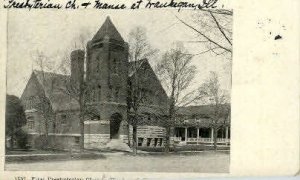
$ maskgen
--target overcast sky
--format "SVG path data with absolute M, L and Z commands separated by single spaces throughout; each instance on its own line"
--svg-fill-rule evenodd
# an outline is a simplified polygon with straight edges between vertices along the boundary
M 46 55 L 53 56 L 59 51 L 62 51 L 68 47 L 73 39 L 84 29 L 89 29 L 94 35 L 100 27 L 108 15 L 126 42 L 130 30 L 135 26 L 144 26 L 147 30 L 147 35 L 152 46 L 163 52 L 169 49 L 172 43 L 176 41 L 182 41 L 193 40 L 195 36 L 192 31 L 188 29 L 175 18 L 174 13 L 178 13 L 177 15 L 186 20 L 190 20 L 190 11 L 183 11 L 179 13 L 177 11 L 145 10 L 134 11 L 128 10 L 115 11 L 91 10 L 87 11 L 83 10 L 69 11 L 36 11 L 21 10 L 17 11 L 9 11 L 8 18 L 8 40 L 7 83 L 7 93 L 19 96 L 20 97 L 24 89 L 32 71 L 33 63 L 31 55 L 33 51 L 38 50 L 43 51 Z M 191 88 L 199 86 L 208 76 L 210 71 L 217 71 L 220 76 L 221 87 L 229 91 L 230 87 L 230 61 L 222 56 L 215 56 L 212 52 L 193 57 L 193 63 L 197 68 L 197 74 L 194 82 Z M 186 45 L 186 47 L 191 53 L 200 52 L 202 47 L 198 44 Z M 157 59 L 150 60 L 155 63 Z

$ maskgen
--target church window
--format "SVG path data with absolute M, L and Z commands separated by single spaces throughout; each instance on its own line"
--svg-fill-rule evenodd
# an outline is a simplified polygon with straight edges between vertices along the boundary
M 112 99 L 112 88 L 113 87 L 109 86 L 108 99 L 110 102 Z
M 94 100 L 96 103 L 99 99 L 99 90 L 100 89 L 96 88 L 93 90 L 95 91 L 94 94 L 95 95 Z
M 29 129 L 34 129 L 35 125 L 34 119 L 33 116 L 30 116 L 26 119 L 28 119 L 27 124 Z
M 79 144 L 80 140 L 80 137 L 75 137 L 75 143 L 78 144 Z
M 115 88 L 114 94 L 115 92 L 114 98 L 115 96 L 115 101 L 118 101 L 119 97 L 119 88 Z
M 30 129 L 34 129 L 34 121 L 30 120 L 32 121 L 28 121 L 28 128 Z
M 158 146 L 162 146 L 162 138 L 159 138 L 158 142 Z
M 94 90 L 92 89 L 91 88 L 90 97 L 91 102 L 94 102 Z
M 138 138 L 138 146 L 142 146 L 144 138 Z
M 100 91 L 97 87 L 93 87 L 91 91 L 91 101 L 93 102 L 97 102 L 100 98 L 99 96 L 100 94 L 99 90 Z
M 117 68 L 117 61 L 115 57 L 113 60 L 112 68 L 112 72 L 115 73 L 117 73 L 118 69 Z
M 101 86 L 99 84 L 98 89 L 98 99 L 96 100 L 100 101 L 101 99 Z
M 61 124 L 63 125 L 67 124 L 67 116 L 64 114 L 62 114 L 61 117 Z
M 158 138 L 155 138 L 154 141 L 154 145 L 155 147 L 158 146 Z
M 98 115 L 96 115 L 92 117 L 91 120 L 94 121 L 99 121 L 100 120 L 100 116 Z
M 54 132 L 56 132 L 56 123 L 54 121 L 52 125 L 53 131 Z

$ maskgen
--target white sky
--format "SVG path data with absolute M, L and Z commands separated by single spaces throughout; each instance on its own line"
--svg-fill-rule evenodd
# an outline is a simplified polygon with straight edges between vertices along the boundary
M 94 35 L 102 24 L 108 14 L 112 21 L 126 42 L 128 34 L 132 27 L 137 26 L 142 26 L 146 28 L 149 41 L 154 48 L 158 48 L 162 52 L 168 50 L 174 41 L 182 41 L 193 40 L 195 36 L 192 31 L 188 29 L 177 20 L 173 13 L 178 13 L 177 15 L 186 20 L 190 20 L 190 11 L 181 11 L 179 14 L 177 11 L 145 10 L 123 10 L 115 11 L 93 10 L 89 9 L 88 11 L 83 10 L 69 11 L 49 11 L 51 10 L 35 11 L 22 10 L 14 11 L 9 11 L 8 18 L 8 34 L 7 89 L 7 93 L 19 96 L 21 96 L 32 71 L 32 63 L 31 53 L 38 49 L 44 52 L 48 55 L 54 56 L 58 51 L 62 51 L 68 47 L 74 37 L 79 34 L 82 29 L 89 29 Z M 215 56 L 212 52 L 193 57 L 193 63 L 197 68 L 197 74 L 194 82 L 191 88 L 201 85 L 208 76 L 210 71 L 217 71 L 220 76 L 220 82 L 223 89 L 229 90 L 231 86 L 230 83 L 230 61 L 222 56 Z M 192 53 L 200 52 L 202 47 L 198 44 L 194 44 L 185 47 Z M 155 63 L 156 59 L 151 60 Z

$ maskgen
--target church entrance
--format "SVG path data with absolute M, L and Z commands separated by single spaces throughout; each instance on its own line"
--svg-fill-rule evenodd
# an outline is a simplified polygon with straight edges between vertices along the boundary
M 118 113 L 116 113 L 112 115 L 110 119 L 110 139 L 118 139 L 120 125 L 122 120 L 122 116 Z

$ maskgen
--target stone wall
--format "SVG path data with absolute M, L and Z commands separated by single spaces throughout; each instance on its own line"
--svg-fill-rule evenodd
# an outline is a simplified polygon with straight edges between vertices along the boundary
M 87 149 L 101 149 L 105 147 L 106 145 L 110 140 L 110 134 L 85 134 L 84 137 L 84 147 Z
M 165 132 L 166 134 L 165 128 L 158 126 L 138 126 L 137 129 L 137 138 L 138 146 L 151 147 L 160 147 L 164 146 L 165 140 Z M 132 135 L 132 127 L 130 127 L 130 137 L 131 143 L 133 138 Z
M 46 148 L 63 150 L 71 151 L 69 150 L 79 149 L 79 145 L 80 135 L 78 134 L 57 134 L 49 133 L 47 141 L 45 135 L 35 134 L 29 134 L 29 139 L 28 139 L 31 146 L 31 148 L 36 149 L 48 149 Z

